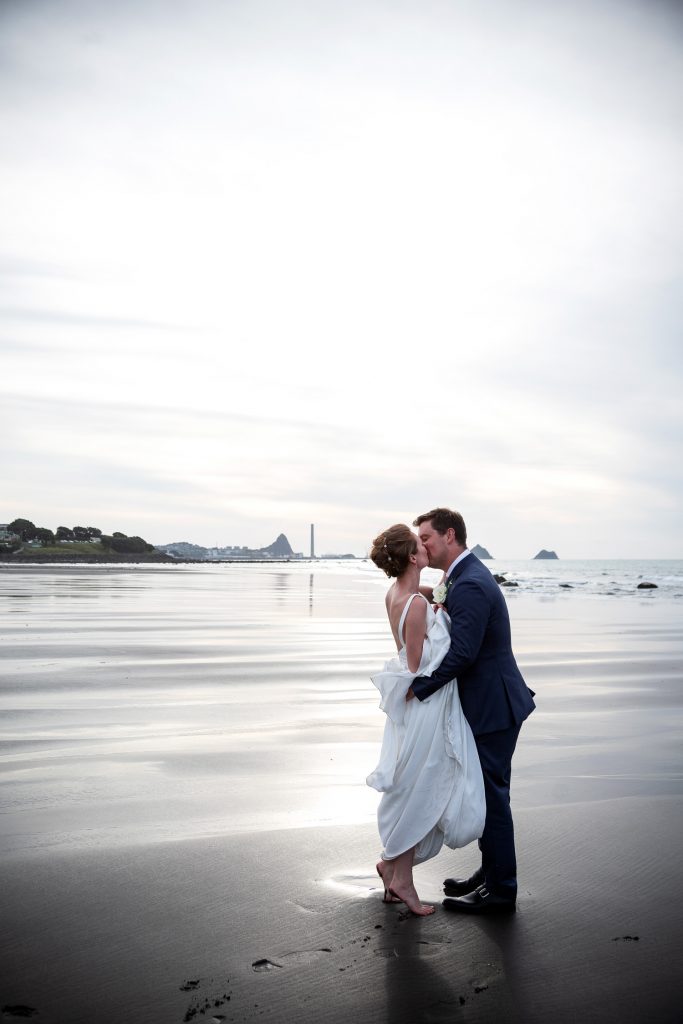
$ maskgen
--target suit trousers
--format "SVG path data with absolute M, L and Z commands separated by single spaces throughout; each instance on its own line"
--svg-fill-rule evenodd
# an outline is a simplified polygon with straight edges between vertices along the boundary
M 516 899 L 517 889 L 514 832 L 510 803 L 511 762 L 521 725 L 514 725 L 508 729 L 476 736 L 475 741 L 479 755 L 484 781 L 486 804 L 485 826 L 479 845 L 482 855 L 482 865 L 488 889 L 496 895 L 512 899 Z

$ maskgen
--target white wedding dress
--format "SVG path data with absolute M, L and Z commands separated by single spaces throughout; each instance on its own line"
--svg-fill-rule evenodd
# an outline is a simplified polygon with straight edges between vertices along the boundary
M 426 637 L 418 672 L 412 673 L 408 670 L 403 631 L 406 615 L 414 597 L 425 600 L 420 594 L 408 598 L 399 623 L 398 634 L 402 646 L 397 657 L 386 663 L 383 670 L 371 678 L 381 695 L 380 707 L 387 715 L 379 763 L 367 779 L 368 785 L 383 793 L 378 809 L 378 826 L 383 847 L 382 858 L 388 861 L 415 846 L 414 864 L 421 863 L 436 856 L 444 843 L 452 849 L 463 847 L 482 835 L 485 816 L 485 798 L 482 774 L 472 732 L 462 712 L 456 682 L 452 681 L 421 702 L 416 698 L 406 701 L 405 696 L 416 675 L 428 675 L 438 667 L 450 645 L 450 619 L 442 608 L 435 613 L 427 601 Z

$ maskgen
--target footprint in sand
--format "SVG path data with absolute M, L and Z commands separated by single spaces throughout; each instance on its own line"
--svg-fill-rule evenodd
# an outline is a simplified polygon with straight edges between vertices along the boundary
M 231 997 L 224 992 L 223 998 L 213 999 L 213 1005 L 210 999 L 205 999 L 203 1003 L 198 1002 L 188 1008 L 183 1019 L 184 1024 L 188 1024 L 199 1016 L 205 1017 L 207 1013 L 211 1013 L 211 1007 L 222 1007 L 226 1002 L 230 1002 Z M 219 1013 L 214 1010 L 213 1015 L 207 1019 L 217 1024 L 226 1019 L 224 1014 Z
M 273 962 L 265 958 L 262 958 L 252 962 L 252 967 L 254 971 L 259 973 L 281 968 L 282 965 Z
M 350 895 L 365 898 L 371 897 L 381 890 L 381 885 L 378 885 L 378 880 L 376 875 L 364 873 L 365 874 L 341 874 L 333 876 L 324 880 L 323 884 Z
M 320 905 L 309 905 L 297 899 L 286 900 L 290 905 L 295 907 L 298 910 L 304 913 L 318 915 L 321 911 Z
M 201 996 L 197 991 L 202 984 L 202 978 L 186 980 L 179 989 L 185 992 L 190 991 L 195 993 L 183 1019 L 184 1024 L 189 1024 L 199 1017 L 207 1019 L 214 1024 L 219 1024 L 226 1019 L 224 1014 L 217 1011 L 231 1001 L 232 993 L 224 990 L 220 996 L 221 988 L 215 989 L 213 994 Z M 229 984 L 229 978 L 225 983 L 226 989 Z M 213 984 L 213 979 L 208 979 L 210 984 Z M 213 1015 L 207 1017 L 208 1013 Z
M 275 961 L 266 958 L 262 958 L 253 962 L 252 965 L 253 970 L 260 973 L 282 968 L 291 964 L 309 964 L 314 962 L 326 954 L 331 953 L 331 949 L 326 947 L 308 950 L 293 951 L 279 955 Z

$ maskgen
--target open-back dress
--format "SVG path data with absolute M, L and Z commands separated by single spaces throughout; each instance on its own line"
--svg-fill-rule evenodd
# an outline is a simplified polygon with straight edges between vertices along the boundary
M 382 859 L 390 860 L 415 846 L 414 864 L 436 857 L 444 843 L 451 848 L 462 848 L 482 835 L 485 816 L 485 800 L 482 774 L 472 732 L 462 712 L 455 679 L 421 702 L 416 698 L 406 701 L 405 696 L 416 675 L 428 675 L 440 664 L 450 645 L 450 619 L 442 608 L 435 613 L 427 601 L 426 636 L 418 672 L 411 673 L 408 668 L 403 630 L 407 613 L 413 599 L 427 600 L 420 594 L 413 594 L 407 601 L 400 619 L 398 633 L 401 649 L 372 680 L 381 695 L 380 707 L 387 715 L 379 763 L 367 779 L 367 784 L 383 794 L 378 807 L 378 827 L 383 846 Z

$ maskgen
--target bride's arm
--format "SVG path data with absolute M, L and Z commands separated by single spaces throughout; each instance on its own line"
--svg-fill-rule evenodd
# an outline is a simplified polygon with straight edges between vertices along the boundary
M 427 605 L 422 601 L 413 600 L 406 616 L 404 627 L 404 631 L 407 665 L 410 672 L 414 673 L 418 671 L 422 655 L 423 645 L 425 637 L 426 613 Z

